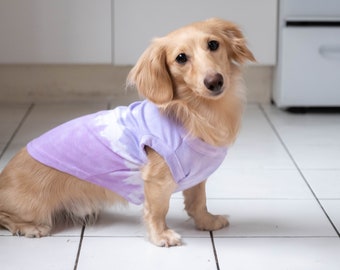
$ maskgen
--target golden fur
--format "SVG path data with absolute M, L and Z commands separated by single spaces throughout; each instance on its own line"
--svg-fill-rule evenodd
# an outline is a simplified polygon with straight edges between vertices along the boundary
M 217 146 L 228 146 L 235 140 L 239 127 L 243 108 L 244 96 L 241 85 L 239 66 L 248 60 L 255 61 L 254 57 L 247 47 L 243 36 L 240 31 L 233 23 L 218 19 L 211 19 L 206 21 L 195 23 L 177 30 L 162 38 L 155 39 L 142 55 L 128 76 L 128 85 L 136 87 L 141 95 L 158 105 L 161 112 L 183 124 L 192 136 L 198 137 L 210 144 Z M 49 235 L 55 222 L 61 217 L 67 217 L 85 222 L 96 218 L 101 208 L 117 202 L 127 203 L 122 197 L 108 190 L 48 167 L 32 159 L 24 147 L 8 164 L 0 175 L 0 224 L 15 234 L 31 237 L 39 237 Z M 170 197 L 176 187 L 169 169 L 162 157 L 151 148 L 147 148 L 148 162 L 141 170 L 145 188 L 144 218 L 151 242 L 160 246 L 180 245 L 181 239 L 177 233 L 167 227 L 165 219 L 168 210 Z M 227 219 L 222 216 L 209 214 L 206 207 L 205 180 L 202 183 L 183 192 L 185 199 L 185 209 L 194 220 L 197 228 L 201 230 L 216 230 L 228 225 Z M 219 45 L 217 50 L 215 44 L 208 48 L 208 41 L 217 41 Z M 176 60 L 181 53 L 182 62 Z

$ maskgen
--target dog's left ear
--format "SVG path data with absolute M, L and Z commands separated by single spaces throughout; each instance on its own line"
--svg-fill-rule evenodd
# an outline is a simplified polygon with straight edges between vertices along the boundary
M 248 60 L 251 61 L 256 61 L 256 60 L 252 53 L 248 48 L 246 44 L 246 41 L 243 35 L 238 26 L 231 22 L 220 19 L 213 18 L 213 19 L 208 20 L 212 27 L 216 27 L 225 39 L 227 43 L 230 47 L 230 51 L 229 54 L 231 59 L 238 63 L 242 64 Z
M 155 39 L 151 44 L 144 52 L 138 60 L 136 64 L 129 73 L 127 79 L 127 85 L 136 87 L 139 93 L 146 98 L 154 103 L 159 105 L 164 104 L 172 100 L 173 96 L 173 86 L 170 74 L 169 74 L 166 62 L 166 56 L 165 45 L 162 44 L 161 39 Z

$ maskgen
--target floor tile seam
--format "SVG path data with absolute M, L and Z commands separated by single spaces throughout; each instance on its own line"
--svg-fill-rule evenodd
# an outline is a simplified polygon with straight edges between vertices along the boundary
M 213 231 L 209 231 L 210 238 L 213 251 L 216 267 L 217 270 L 220 270 L 218 255 L 217 249 L 215 244 Z
M 137 236 L 129 235 L 86 235 L 86 233 L 84 233 L 83 239 L 92 238 L 134 238 L 139 239 L 146 238 L 146 236 L 136 235 Z
M 319 167 L 315 168 L 315 167 L 313 168 L 304 166 L 300 166 L 300 170 L 303 171 L 308 171 L 306 170 L 310 171 L 312 170 L 319 171 L 340 171 L 339 167 Z
M 51 234 L 53 235 L 50 235 L 45 237 L 52 238 L 78 238 L 81 236 L 77 235 L 68 235 L 64 234 L 66 235 L 61 234 L 55 235 Z
M 237 167 L 231 167 L 223 166 L 223 163 L 218 169 L 218 171 L 223 170 L 227 170 L 232 172 L 236 171 L 245 172 L 259 171 L 272 172 L 280 171 L 293 172 L 297 172 L 296 168 L 294 167 L 259 167 L 261 166 L 255 167 L 241 167 L 243 168 Z M 324 170 L 328 170 L 327 168 L 313 169 L 308 168 L 303 170 L 317 170 L 315 171 Z M 329 170 L 336 171 L 340 171 L 340 168 L 334 168 L 336 169 L 331 169 Z
M 52 235 L 54 234 L 44 237 L 44 239 L 53 238 L 79 238 L 79 235 Z M 21 238 L 26 239 L 26 237 L 22 236 L 11 235 L 11 234 L 6 235 L 2 234 L 4 235 L 0 235 L 0 237 L 6 237 Z M 27 239 L 32 239 L 33 241 L 37 239 L 40 239 L 38 238 L 29 238 Z
M 214 235 L 214 239 L 216 240 L 217 239 L 329 239 L 340 240 L 340 237 L 338 236 L 327 236 L 329 235 L 323 236 L 312 236 L 314 235 L 308 236 L 292 236 L 288 235 L 272 236 L 224 236 Z
M 320 236 L 314 235 L 266 235 L 243 235 L 245 236 L 239 235 L 219 235 L 213 234 L 214 239 L 247 239 L 245 238 L 254 239 L 271 239 L 269 238 L 278 239 L 284 239 L 288 238 L 289 239 L 293 238 L 300 239 L 317 239 L 321 238 L 330 239 L 339 239 L 339 236 L 321 235 Z M 91 235 L 90 236 L 84 235 L 83 240 L 89 238 L 87 239 L 100 238 L 112 238 L 112 239 L 116 238 L 127 239 L 125 238 L 132 239 L 134 238 L 139 239 L 147 239 L 147 237 L 145 236 L 120 236 L 98 235 L 99 236 Z M 212 238 L 208 235 L 204 237 L 200 236 L 190 236 L 182 235 L 183 239 L 208 239 Z M 58 238 L 56 239 L 67 238 L 79 238 L 79 236 L 75 237 L 63 236 L 50 236 L 49 239 Z M 0 238 L 14 238 L 14 236 L 8 235 L 1 235 Z M 37 242 L 40 239 L 36 239 Z M 31 239 L 34 241 L 36 240 Z
M 80 257 L 81 253 L 82 246 L 84 237 L 85 229 L 86 226 L 84 225 L 83 224 L 82 229 L 80 235 L 79 243 L 76 256 L 74 264 L 74 268 L 72 269 L 77 270 Z
M 86 233 L 84 233 L 83 239 L 92 238 L 113 238 L 111 239 L 118 238 L 126 239 L 124 238 L 134 239 L 132 238 L 141 239 L 146 239 L 146 241 L 148 241 L 148 237 L 145 235 L 135 235 L 137 236 L 129 235 L 86 235 Z M 208 231 L 206 236 L 197 236 L 182 234 L 181 235 L 184 240 L 187 239 L 209 239 L 210 237 L 208 233 Z
M 289 139 L 285 141 L 288 146 L 335 146 L 340 147 L 340 143 L 339 142 L 333 143 L 327 142 L 323 142 L 321 141 L 317 143 L 316 142 L 310 143 L 311 142 L 307 143 L 297 142 L 291 142 L 293 141 Z
M 259 240 L 263 241 L 276 240 L 282 241 L 307 240 L 334 240 L 339 241 L 340 237 L 334 236 L 313 236 L 309 237 L 303 236 L 304 237 L 288 236 L 280 236 L 276 237 L 268 236 L 269 237 L 258 236 L 252 237 L 246 236 L 240 237 L 242 236 L 236 236 L 224 237 L 214 236 L 212 232 L 211 234 L 211 242 L 212 240 L 214 254 L 217 266 L 217 270 L 220 270 L 219 265 L 218 256 L 219 252 L 223 252 L 223 248 L 222 250 L 220 246 L 219 248 L 219 243 L 217 243 L 217 246 L 215 241 L 232 240 L 236 240 L 242 241 L 240 240 L 254 241 Z
M 147 238 L 147 236 L 143 235 L 123 235 L 125 234 L 119 235 L 86 235 L 86 231 L 81 237 L 83 238 L 97 238 L 95 237 L 102 238 Z M 80 237 L 79 235 L 51 235 L 43 239 L 57 239 L 70 238 L 75 239 Z M 208 231 L 206 236 L 198 236 L 182 234 L 181 233 L 182 237 L 188 238 L 201 239 L 205 239 L 209 238 Z M 6 238 L 4 237 L 11 238 L 17 238 L 17 239 L 21 238 L 25 239 L 29 239 L 29 238 L 13 236 L 14 235 L 0 235 L 0 238 Z M 32 237 L 32 241 L 39 241 L 39 239 L 33 238 Z
M 305 170 L 305 168 L 300 168 L 293 156 L 287 145 L 284 141 L 275 125 L 272 121 L 269 116 L 265 111 L 262 105 L 260 104 L 259 103 L 259 107 L 261 111 L 271 127 L 273 131 L 276 135 L 280 142 L 283 147 L 294 165 L 296 170 L 297 170 L 310 190 L 315 198 L 316 199 L 318 199 L 314 191 L 306 179 L 306 178 L 303 173 L 302 170 Z
M 272 166 L 266 167 L 258 166 L 250 167 L 250 166 L 246 168 L 239 166 L 223 166 L 223 165 L 217 169 L 220 171 L 223 170 L 230 170 L 228 171 L 234 170 L 234 171 L 238 170 L 242 171 L 241 170 L 247 171 L 245 170 L 254 170 L 271 171 L 298 171 L 293 167 L 294 165 L 284 167 Z M 332 170 L 332 168 L 328 168 L 331 170 Z
M 303 173 L 303 168 L 300 168 L 298 164 L 294 158 L 286 143 L 285 143 L 283 139 L 279 133 L 275 125 L 272 121 L 269 116 L 266 112 L 263 107 L 263 105 L 259 104 L 259 108 L 271 127 L 274 132 L 278 138 L 283 147 L 301 176 L 308 188 L 311 192 L 316 201 L 330 223 L 337 235 L 340 237 L 340 233 L 332 220 L 326 211 L 323 206 L 312 187 L 311 186 Z
M 14 138 L 17 134 L 20 129 L 23 125 L 26 120 L 33 109 L 35 105 L 34 103 L 31 103 L 20 121 L 19 122 L 16 128 L 9 139 L 5 145 L 5 146 L 1 152 L 0 153 L 0 159 L 1 159 L 7 150 L 14 139 Z
M 301 168 L 302 171 L 312 172 L 319 171 L 331 171 L 340 172 L 340 168 L 330 168 L 332 169 L 324 168 Z
M 207 197 L 206 199 L 209 201 L 243 201 L 241 200 L 248 201 L 311 201 L 315 202 L 317 200 L 313 197 L 307 198 L 289 198 L 285 197 L 279 198 L 273 198 L 253 197 L 249 197 L 245 198 L 239 197 L 231 197 L 227 198 L 221 197 Z M 179 198 L 171 198 L 171 200 L 176 201 L 183 200 L 185 199 Z M 340 198 L 338 199 L 336 198 L 332 200 L 339 200 Z

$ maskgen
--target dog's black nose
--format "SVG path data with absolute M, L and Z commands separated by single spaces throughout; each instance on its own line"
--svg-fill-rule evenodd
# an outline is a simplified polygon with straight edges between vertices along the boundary
M 213 92 L 217 94 L 219 94 L 224 82 L 223 77 L 220 73 L 215 73 L 217 74 L 207 75 L 204 80 L 204 85 L 205 83 L 206 88 Z

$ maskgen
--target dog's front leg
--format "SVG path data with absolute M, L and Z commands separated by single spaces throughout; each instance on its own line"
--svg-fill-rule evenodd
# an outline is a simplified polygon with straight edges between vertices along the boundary
M 206 180 L 197 185 L 184 191 L 183 190 L 183 194 L 185 199 L 185 209 L 190 217 L 194 218 L 195 224 L 197 229 L 202 230 L 206 230 L 211 231 L 220 229 L 224 227 L 228 226 L 229 223 L 226 217 L 219 215 L 212 215 L 207 211 L 205 186 Z
M 169 203 L 171 195 L 176 188 L 176 184 L 173 179 L 170 171 L 165 161 L 158 153 L 148 147 L 146 150 L 148 155 L 149 162 L 143 169 L 142 173 L 144 181 L 144 191 L 145 195 L 144 212 L 144 217 L 150 239 L 156 246 L 164 246 L 166 247 L 180 245 L 181 243 L 181 237 L 174 231 L 168 228 L 166 224 L 166 217 L 169 207 Z

